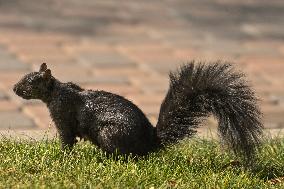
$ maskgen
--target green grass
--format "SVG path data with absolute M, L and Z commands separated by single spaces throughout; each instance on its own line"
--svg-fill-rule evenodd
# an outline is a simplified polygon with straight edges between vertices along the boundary
M 220 146 L 217 142 L 198 139 L 183 142 L 160 152 L 153 153 L 146 157 L 138 159 L 120 157 L 116 160 L 105 156 L 105 154 L 94 146 L 86 142 L 77 144 L 72 152 L 68 154 L 61 151 L 57 140 L 33 142 L 29 141 L 17 141 L 10 139 L 1 139 L 0 144 L 0 187 L 3 188 L 152 188 L 150 189 L 158 188 L 284 188 L 284 180 L 275 184 L 268 180 L 279 177 L 284 176 L 284 139 L 272 140 L 264 145 L 259 156 L 259 159 L 251 169 L 246 169 L 240 165 L 234 166 L 229 163 L 235 158 L 229 154 L 222 152 Z

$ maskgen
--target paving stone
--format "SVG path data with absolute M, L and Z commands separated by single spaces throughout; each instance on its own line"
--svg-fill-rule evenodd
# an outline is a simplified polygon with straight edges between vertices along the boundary
M 30 140 L 34 141 L 38 141 L 58 139 L 59 137 L 57 132 L 56 129 L 40 129 L 37 128 L 33 129 L 27 129 L 9 130 L 0 130 L 0 134 L 2 137 L 5 136 L 5 138 L 12 138 L 13 140 L 20 141 L 30 141 Z
M 166 94 L 158 93 L 160 94 L 151 95 L 153 94 L 145 94 L 141 93 L 143 94 L 138 94 L 134 96 L 130 97 L 129 98 L 133 100 L 136 104 L 143 105 L 150 105 L 154 106 L 153 105 L 159 108 L 160 108 L 160 104 L 161 104 L 163 99 L 164 99 Z
M 37 50 L 36 48 L 38 48 L 38 50 L 44 49 L 48 49 L 48 48 L 53 46 L 57 48 L 61 48 L 64 44 L 67 45 L 70 43 L 73 43 L 77 40 L 67 35 L 60 33 L 45 32 L 41 32 L 29 30 L 20 30 L 20 31 L 3 27 L 0 27 L 1 34 L 0 38 L 0 42 L 2 39 L 2 43 L 6 45 L 7 50 L 11 52 L 28 51 L 29 53 L 29 48 Z
M 0 100 L 7 99 L 7 94 L 5 93 L 1 90 L 0 91 Z
M 270 103 L 268 104 L 282 106 L 284 109 L 284 89 L 280 88 L 279 89 L 281 89 L 278 91 L 274 91 L 274 90 L 265 94 L 266 95 L 262 95 L 266 98 L 266 102 L 265 100 L 264 103 Z M 265 105 L 267 104 L 263 104 Z
M 19 105 L 12 101 L 8 100 L 1 100 L 0 98 L 0 112 L 5 111 L 14 111 L 19 110 Z
M 191 48 L 178 48 L 180 49 L 175 49 L 174 51 L 174 55 L 177 59 L 178 60 L 181 62 L 189 61 L 192 60 L 197 59 L 198 56 L 200 56 L 197 51 Z
M 67 44 L 62 44 L 62 47 L 65 52 L 68 53 L 69 56 L 73 56 L 76 57 L 81 55 L 79 54 L 85 54 L 85 53 L 89 54 L 94 52 L 99 53 L 114 52 L 114 48 L 112 45 L 104 44 L 106 43 L 101 43 L 96 41 L 92 38 L 83 38 L 78 42 Z
M 96 53 L 92 53 L 88 54 L 83 54 L 79 57 L 78 58 L 78 62 L 83 65 L 91 67 L 111 67 L 109 68 L 118 67 L 135 67 L 137 66 L 134 62 L 130 60 L 126 57 L 116 53 L 115 54 L 103 53 L 98 54 Z
M 39 65 L 43 62 L 47 62 L 54 75 L 62 81 L 73 81 L 87 88 L 102 89 L 124 95 L 142 107 L 152 122 L 156 122 L 158 109 L 168 87 L 168 73 L 187 61 L 194 59 L 209 61 L 219 59 L 232 60 L 237 62 L 233 65 L 246 73 L 258 95 L 264 101 L 261 105 L 264 109 L 266 127 L 283 128 L 281 116 L 283 112 L 284 77 L 283 72 L 284 51 L 283 40 L 284 3 L 280 1 L 242 1 L 206 0 L 201 2 L 192 0 L 168 1 L 123 1 L 119 3 L 112 1 L 99 1 L 85 0 L 59 1 L 53 0 L 38 2 L 31 0 L 21 1 L 1 1 L 0 15 L 0 112 L 16 112 L 21 115 L 27 116 L 16 111 L 23 110 L 34 121 L 36 126 L 46 128 L 48 118 L 45 107 L 40 101 L 24 100 L 13 94 L 12 87 L 23 75 L 32 70 L 38 70 Z
M 116 76 L 108 77 L 110 76 L 104 77 L 106 76 L 102 76 L 96 77 L 95 75 L 93 82 L 93 83 L 97 84 L 95 83 L 101 83 L 108 84 L 106 83 L 113 84 L 118 84 L 116 85 L 125 84 L 130 84 L 129 79 L 127 77 L 123 76 Z
M 64 54 L 60 54 L 47 56 L 43 56 L 35 54 L 27 55 L 29 54 L 19 54 L 18 57 L 19 60 L 25 63 L 32 64 L 42 64 L 40 63 L 45 62 L 49 64 L 60 64 L 64 63 L 73 62 L 73 59 L 70 57 L 65 56 Z
M 156 115 L 147 115 L 147 117 L 150 122 L 153 126 L 157 126 L 156 125 L 158 121 L 158 119 Z
M 52 70 L 52 74 L 58 79 L 63 82 L 68 82 L 72 81 L 72 82 L 84 84 L 91 83 L 102 83 L 127 84 L 129 83 L 128 78 L 125 76 L 120 75 L 120 76 L 115 75 L 117 76 L 96 75 L 92 74 L 91 70 L 85 67 L 82 67 L 78 65 L 74 64 L 70 64 L 70 66 L 64 65 L 66 66 L 58 66 L 52 65 L 48 67 Z
M 173 50 L 167 46 L 160 43 L 153 44 L 151 43 L 142 44 L 144 43 L 137 45 L 124 46 L 119 48 L 121 51 L 130 56 L 133 57 L 139 58 L 144 60 L 158 58 L 170 59 L 171 58 L 173 54 Z
M 103 34 L 100 35 L 95 38 L 96 41 L 100 43 L 104 43 L 109 45 L 118 46 L 124 45 L 125 46 L 135 44 L 140 44 L 145 42 L 146 41 L 150 42 L 154 40 L 146 33 L 142 34 L 136 33 L 138 34 L 133 34 L 129 35 L 125 33 L 126 34 L 120 34 L 110 33 L 107 31 L 108 29 L 107 27 L 105 30 L 104 28 Z
M 75 64 L 71 64 L 72 63 L 68 64 L 60 65 L 48 64 L 48 68 L 50 68 L 53 76 L 62 82 L 66 82 L 85 83 L 91 83 L 95 81 L 91 71 L 83 67 L 78 66 Z
M 30 116 L 34 121 L 36 125 L 43 129 L 46 128 L 46 129 L 50 127 L 54 127 L 54 123 L 53 123 L 48 110 L 46 106 L 42 103 L 43 104 L 33 105 L 28 105 L 24 106 L 23 111 L 25 114 Z
M 284 108 L 283 108 L 279 110 L 279 108 L 275 108 L 274 110 L 266 111 L 264 113 L 264 124 L 266 128 L 275 128 L 279 129 L 284 128 L 284 121 L 283 116 L 284 112 Z
M 130 79 L 131 83 L 133 83 L 133 85 L 138 87 L 141 88 L 144 93 L 165 93 L 168 88 L 169 83 L 168 83 L 167 79 L 164 78 L 166 77 L 158 76 L 156 77 L 152 76 L 151 77 L 147 77 L 143 78 L 144 77 L 139 78 L 135 77 L 134 79 L 134 77 Z
M 152 105 L 148 104 L 144 104 L 142 105 L 138 105 L 139 108 L 145 113 L 147 117 L 152 117 L 157 119 L 158 117 L 159 111 L 159 109 L 160 111 L 159 106 Z
M 82 84 L 106 84 L 104 85 L 110 84 L 114 84 L 118 85 L 125 84 L 129 84 L 129 81 L 127 77 L 119 76 L 121 77 L 116 76 L 112 77 L 110 77 L 98 76 L 100 77 L 88 75 L 84 75 L 81 77 L 77 75 L 77 77 L 72 76 L 62 77 L 63 78 L 62 81 L 71 81 L 75 83 Z
M 272 57 L 270 58 L 275 59 L 275 57 L 281 58 L 281 48 L 282 42 L 280 41 L 276 41 L 268 40 L 262 39 L 264 40 L 252 40 L 243 42 L 242 45 L 244 48 L 243 56 L 244 55 L 252 55 L 259 56 L 260 54 L 263 56 Z M 269 46 L 271 48 L 266 48 Z
M 10 130 L 19 129 L 33 129 L 36 127 L 34 123 L 31 118 L 28 117 L 22 113 L 13 111 L 10 112 L 6 111 L 5 112 L 1 111 L 0 114 L 0 128 L 1 130 L 6 129 L 12 129 Z
M 59 48 L 55 46 L 46 47 L 45 45 L 25 45 L 25 46 L 21 48 L 17 47 L 15 48 L 17 49 L 10 50 L 11 52 L 16 53 L 20 60 L 29 60 L 35 58 L 33 57 L 42 58 L 56 58 L 60 57 L 65 56 L 63 49 Z M 16 47 L 9 47 L 11 48 L 9 49 L 14 48 Z
M 0 57 L 7 55 L 8 52 L 7 51 L 4 45 L 0 44 Z
M 141 89 L 138 88 L 134 86 L 126 84 L 122 84 L 106 83 L 96 83 L 92 84 L 83 84 L 82 87 L 86 89 L 95 90 L 102 90 L 110 92 L 127 97 L 129 98 L 127 99 L 131 99 L 131 97 L 133 97 L 141 93 Z
M 20 61 L 22 61 L 29 64 L 33 65 L 33 67 L 35 66 L 36 68 L 44 62 L 48 64 L 49 65 L 53 64 L 54 65 L 68 64 L 74 62 L 75 60 L 71 57 L 66 56 L 54 57 L 39 57 L 33 56 L 35 57 L 30 57 L 27 59 L 23 59 Z M 20 57 L 18 58 L 20 59 Z
M 0 60 L 0 71 L 11 71 L 22 70 L 26 71 L 30 70 L 30 69 L 29 65 L 23 63 L 19 61 L 14 58 L 10 57 L 1 57 Z
M 21 62 L 14 56 L 10 54 L 6 51 L 4 49 L 0 48 L 0 71 L 6 71 L 25 70 L 23 71 L 29 70 L 29 65 L 27 65 Z
M 150 73 L 145 70 L 134 68 L 123 67 L 121 68 L 117 67 L 119 68 L 94 68 L 93 71 L 94 75 L 97 76 L 105 76 L 110 77 L 121 76 L 130 77 L 128 76 L 141 77 L 146 77 L 150 75 Z
M 0 71 L 0 85 L 1 85 L 5 88 L 1 90 L 5 90 L 5 93 L 10 94 L 8 93 L 12 92 L 12 88 L 15 83 L 19 81 L 21 77 L 25 75 L 27 73 L 24 71 L 20 71 L 16 70 L 18 71 L 13 71 L 9 72 L 5 71 Z
M 185 63 L 186 63 L 186 60 L 182 61 L 176 60 L 158 60 L 160 61 L 155 63 L 149 64 L 147 64 L 149 70 L 153 70 L 157 72 L 158 73 L 165 75 L 168 75 L 171 71 L 175 71 L 180 68 L 179 67 Z

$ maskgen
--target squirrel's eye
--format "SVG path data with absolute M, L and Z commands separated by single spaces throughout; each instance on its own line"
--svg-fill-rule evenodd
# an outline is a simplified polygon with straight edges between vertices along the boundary
M 34 84 L 33 83 L 33 80 L 28 80 L 26 83 L 30 85 Z

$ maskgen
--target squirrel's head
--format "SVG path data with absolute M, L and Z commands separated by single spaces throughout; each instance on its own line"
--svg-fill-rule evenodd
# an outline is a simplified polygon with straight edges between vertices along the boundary
M 13 91 L 19 96 L 25 99 L 41 99 L 45 98 L 49 91 L 52 83 L 52 79 L 51 70 L 46 68 L 47 67 L 46 63 L 43 63 L 40 67 L 39 71 L 37 72 L 32 72 L 24 76 L 18 83 L 14 85 Z

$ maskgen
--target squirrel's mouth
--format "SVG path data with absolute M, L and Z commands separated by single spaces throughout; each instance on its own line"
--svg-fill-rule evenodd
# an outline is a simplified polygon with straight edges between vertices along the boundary
M 24 90 L 21 90 L 16 84 L 13 88 L 14 93 L 19 96 L 25 99 L 31 99 L 31 95 L 29 95 L 28 91 Z

